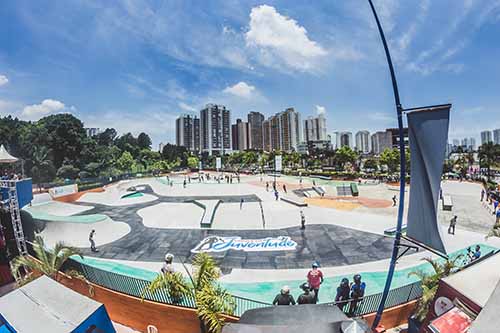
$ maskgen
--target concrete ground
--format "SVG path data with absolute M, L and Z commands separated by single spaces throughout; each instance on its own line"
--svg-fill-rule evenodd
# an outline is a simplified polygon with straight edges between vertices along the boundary
M 233 184 L 212 182 L 200 183 L 194 180 L 184 188 L 182 184 L 183 177 L 174 178 L 174 187 L 159 179 L 136 179 L 109 186 L 104 193 L 91 193 L 75 205 L 96 207 L 83 213 L 100 213 L 108 215 L 112 221 L 123 221 L 131 232 L 126 233 L 116 222 L 106 224 L 108 229 L 97 229 L 96 241 L 101 250 L 98 257 L 156 271 L 166 252 L 173 252 L 180 261 L 190 257 L 190 249 L 207 235 L 234 236 L 252 239 L 273 236 L 289 236 L 299 244 L 296 251 L 249 253 L 234 251 L 216 255 L 228 274 L 222 278 L 228 282 L 240 282 L 301 279 L 313 260 L 321 260 L 325 275 L 349 274 L 361 271 L 383 271 L 387 269 L 393 239 L 383 236 L 384 230 L 392 227 L 396 224 L 397 207 L 374 208 L 361 204 L 349 210 L 311 205 L 303 209 L 275 199 L 272 190 L 266 191 L 266 181 L 272 187 L 273 177 L 242 176 L 240 184 L 233 178 Z M 464 248 L 472 244 L 485 243 L 500 248 L 500 238 L 484 238 L 495 221 L 479 201 L 480 185 L 471 183 L 443 182 L 443 193 L 451 195 L 454 205 L 452 213 L 444 211 L 438 206 L 439 219 L 443 226 L 443 236 L 446 247 L 449 252 Z M 53 243 L 57 238 L 78 246 L 88 246 L 88 230 L 80 231 L 67 224 L 54 225 L 46 233 Z M 211 230 L 201 229 L 196 221 L 198 214 L 194 205 L 185 202 L 192 200 L 223 200 L 216 213 Z M 373 201 L 392 201 L 393 194 L 398 194 L 398 188 L 383 184 L 359 186 L 360 198 Z M 287 188 L 287 195 L 299 201 L 304 199 L 293 193 L 292 188 L 301 188 L 297 178 L 285 177 L 278 179 L 278 189 L 283 196 L 283 183 Z M 138 198 L 125 202 L 118 198 L 131 186 L 146 185 L 144 191 L 147 200 Z M 398 268 L 410 267 L 420 263 L 422 257 L 432 255 L 425 251 L 400 258 Z M 455 214 L 459 217 L 455 235 L 447 235 L 446 230 L 449 219 Z M 305 232 L 299 231 L 301 209 L 305 214 L 307 227 Z M 335 185 L 322 185 L 329 196 L 337 196 Z M 303 178 L 302 187 L 312 186 L 312 179 Z M 239 203 L 242 197 L 245 201 L 240 211 Z M 408 205 L 409 193 L 407 193 L 406 210 Z

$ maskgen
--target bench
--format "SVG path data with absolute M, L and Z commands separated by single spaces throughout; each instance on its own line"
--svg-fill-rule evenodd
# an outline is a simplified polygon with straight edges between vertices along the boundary
M 452 199 L 450 195 L 443 195 L 442 204 L 442 206 L 443 210 L 447 211 L 451 211 L 453 206 Z

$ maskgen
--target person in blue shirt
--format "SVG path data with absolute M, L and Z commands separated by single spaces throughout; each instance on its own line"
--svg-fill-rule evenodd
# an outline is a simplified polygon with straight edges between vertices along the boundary
M 481 256 L 480 246 L 478 245 L 476 245 L 474 254 L 473 255 L 473 260 L 476 260 L 480 258 Z
M 361 275 L 357 274 L 353 276 L 353 281 L 354 281 L 351 285 L 351 298 L 352 300 L 350 305 L 349 314 L 351 317 L 355 313 L 359 299 L 363 298 L 365 293 L 366 285 L 365 283 L 361 281 Z

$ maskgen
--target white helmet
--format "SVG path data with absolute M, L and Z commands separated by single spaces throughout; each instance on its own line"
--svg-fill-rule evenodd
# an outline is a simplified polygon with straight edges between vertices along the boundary
M 283 286 L 281 290 L 281 293 L 284 294 L 289 294 L 290 290 L 291 289 L 287 286 Z
M 174 259 L 174 255 L 170 253 L 167 253 L 165 256 L 165 261 L 172 261 Z

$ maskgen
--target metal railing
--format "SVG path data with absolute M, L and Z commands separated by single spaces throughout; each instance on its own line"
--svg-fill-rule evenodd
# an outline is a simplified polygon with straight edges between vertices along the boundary
M 160 289 L 153 293 L 146 289 L 150 285 L 150 281 L 138 278 L 120 274 L 104 270 L 70 259 L 64 265 L 64 269 L 75 270 L 82 274 L 89 282 L 117 292 L 136 297 L 151 301 L 190 308 L 196 308 L 196 303 L 194 297 L 190 296 L 179 299 L 173 299 L 166 290 Z M 236 296 L 232 296 L 236 305 L 235 312 L 231 315 L 240 316 L 247 310 L 271 306 L 271 304 Z
M 84 276 L 89 282 L 117 292 L 151 301 L 190 308 L 196 308 L 196 303 L 194 297 L 185 297 L 176 300 L 172 298 L 166 290 L 160 289 L 153 293 L 147 291 L 150 281 L 143 279 L 115 273 L 84 264 L 74 260 L 70 259 L 64 264 L 64 269 L 76 270 Z M 382 293 L 378 293 L 361 298 L 337 302 L 329 302 L 325 304 L 337 306 L 351 317 L 356 317 L 372 313 L 376 311 L 382 297 Z M 391 290 L 386 303 L 386 308 L 400 305 L 419 298 L 423 295 L 420 281 Z M 232 295 L 236 307 L 235 312 L 231 315 L 240 316 L 247 310 L 272 306 L 272 304 Z

